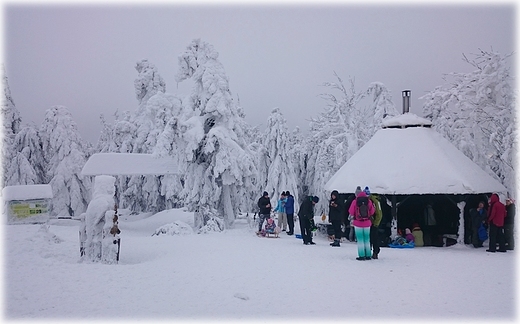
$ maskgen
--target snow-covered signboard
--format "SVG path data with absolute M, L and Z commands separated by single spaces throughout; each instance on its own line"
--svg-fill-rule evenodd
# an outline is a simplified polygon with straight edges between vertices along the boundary
M 50 201 L 53 197 L 52 189 L 50 185 L 44 184 L 38 185 L 28 185 L 6 186 L 2 191 L 2 195 L 4 203 L 4 212 L 7 216 L 8 224 L 41 223 L 46 222 L 49 218 L 49 209 Z

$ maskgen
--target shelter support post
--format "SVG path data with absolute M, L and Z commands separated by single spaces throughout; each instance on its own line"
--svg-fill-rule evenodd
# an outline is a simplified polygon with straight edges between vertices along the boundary
M 466 202 L 464 201 L 462 201 L 456 204 L 459 209 L 459 220 L 458 235 L 457 242 L 463 244 L 464 244 L 465 230 L 464 213 L 464 209 Z
M 397 200 L 395 195 L 392 195 L 391 206 L 392 221 L 391 234 L 391 238 L 393 239 L 397 234 Z

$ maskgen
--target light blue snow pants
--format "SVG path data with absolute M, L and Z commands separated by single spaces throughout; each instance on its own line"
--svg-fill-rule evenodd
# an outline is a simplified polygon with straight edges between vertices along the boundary
M 357 240 L 358 254 L 359 257 L 371 257 L 370 235 L 370 227 L 355 227 L 355 232 Z

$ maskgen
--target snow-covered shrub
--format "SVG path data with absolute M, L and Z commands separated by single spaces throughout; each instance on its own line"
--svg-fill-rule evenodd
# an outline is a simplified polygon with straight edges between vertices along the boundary
M 211 217 L 206 223 L 204 226 L 198 229 L 197 234 L 213 232 L 222 232 L 224 229 L 224 220 L 218 217 Z
M 164 225 L 155 230 L 155 232 L 151 235 L 153 236 L 157 236 L 161 234 L 170 235 L 186 235 L 193 234 L 193 230 L 190 225 L 187 224 L 181 221 L 174 221 L 174 222 Z

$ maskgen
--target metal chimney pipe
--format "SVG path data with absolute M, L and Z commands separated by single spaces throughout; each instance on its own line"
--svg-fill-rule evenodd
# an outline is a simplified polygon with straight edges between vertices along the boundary
M 403 103 L 403 114 L 409 112 L 410 104 L 411 90 L 404 90 L 402 91 Z

